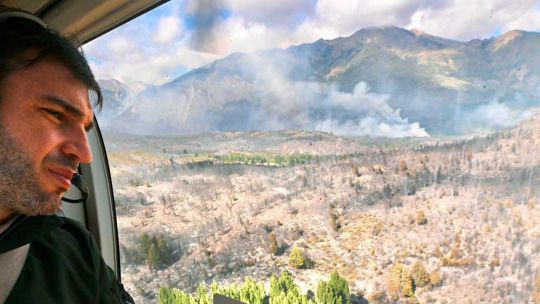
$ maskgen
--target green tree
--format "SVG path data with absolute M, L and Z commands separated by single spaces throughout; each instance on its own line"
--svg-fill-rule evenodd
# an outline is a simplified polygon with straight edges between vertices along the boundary
M 288 162 L 287 162 L 289 167 L 292 167 L 296 165 L 296 163 L 295 159 L 290 157 L 288 160 Z
M 264 304 L 266 299 L 266 292 L 263 283 L 258 283 L 250 277 L 247 277 L 244 283 L 241 288 L 240 293 L 240 301 L 251 304 Z
M 250 304 L 314 304 L 314 302 L 308 299 L 307 295 L 301 295 L 299 289 L 289 272 L 283 272 L 279 278 L 272 274 L 270 285 L 270 295 L 267 294 L 263 283 L 255 281 L 253 278 L 247 277 L 241 287 L 234 284 L 227 287 L 221 287 L 215 282 L 211 284 L 208 289 L 203 283 L 198 288 L 195 294 L 191 295 L 177 289 L 166 286 L 161 287 L 158 294 L 158 299 L 160 304 L 210 304 L 214 294 L 218 293 L 225 296 Z
M 198 304 L 194 297 L 175 288 L 171 288 L 166 286 L 161 286 L 158 295 L 158 299 L 160 304 Z
M 155 237 L 155 245 L 159 254 L 159 261 L 162 265 L 161 266 L 169 265 L 172 261 L 173 257 L 172 256 L 172 251 L 169 247 L 165 238 L 163 235 L 158 235 L 156 236 Z
M 317 302 L 327 304 L 345 304 L 350 303 L 350 297 L 348 283 L 344 278 L 340 277 L 336 271 L 333 271 L 328 282 L 320 282 L 317 288 Z
M 197 300 L 195 301 L 199 304 L 211 304 L 212 302 L 212 297 L 208 294 L 208 290 L 206 286 L 204 284 L 200 284 L 197 290 L 197 295 L 196 293 Z
M 295 268 L 300 269 L 305 267 L 306 265 L 306 260 L 301 249 L 295 246 L 292 250 L 289 256 L 289 265 Z
M 272 275 L 270 282 L 270 289 L 269 304 L 305 304 L 309 303 L 308 299 L 306 295 L 301 295 L 298 286 L 294 282 L 294 280 L 291 275 L 287 272 L 283 272 L 279 278 L 274 275 Z
M 152 270 L 157 269 L 159 268 L 160 262 L 159 254 L 157 251 L 156 247 L 152 245 L 152 246 L 149 247 L 146 252 L 147 254 L 147 259 L 146 257 L 147 263 L 147 264 Z
M 157 269 L 161 269 L 167 266 L 174 260 L 173 257 L 172 251 L 169 247 L 163 235 L 159 235 L 151 236 L 144 232 L 139 239 L 139 246 L 145 261 L 148 266 L 153 270 Z

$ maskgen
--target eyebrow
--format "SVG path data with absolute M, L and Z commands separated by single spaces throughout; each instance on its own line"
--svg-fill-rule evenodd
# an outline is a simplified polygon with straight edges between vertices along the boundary
M 62 107 L 65 111 L 74 116 L 80 118 L 86 118 L 86 116 L 81 110 L 76 107 L 70 102 L 63 99 L 59 97 L 51 95 L 44 95 L 43 97 L 42 95 L 42 100 L 53 103 L 57 105 Z M 92 120 L 91 122 L 85 125 L 85 129 L 87 132 L 91 130 L 94 126 L 94 122 Z

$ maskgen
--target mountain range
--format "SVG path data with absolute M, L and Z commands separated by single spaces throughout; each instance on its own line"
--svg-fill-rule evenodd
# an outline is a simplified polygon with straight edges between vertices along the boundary
M 342 135 L 404 137 L 412 136 L 451 135 L 490 131 L 514 125 L 528 115 L 540 102 L 540 33 L 514 30 L 490 39 L 477 39 L 465 42 L 441 38 L 415 30 L 408 30 L 396 27 L 363 28 L 350 36 L 293 46 L 286 49 L 272 49 L 246 53 L 236 53 L 193 70 L 166 84 L 152 87 L 135 94 L 125 85 L 115 80 L 101 81 L 106 101 L 104 111 L 98 117 L 104 129 L 117 132 L 141 134 L 191 134 L 215 131 L 234 131 L 300 129 L 331 132 Z

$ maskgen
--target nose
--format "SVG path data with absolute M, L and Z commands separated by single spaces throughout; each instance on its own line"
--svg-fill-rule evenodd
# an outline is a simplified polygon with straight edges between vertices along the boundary
M 74 130 L 67 135 L 66 133 L 67 139 L 62 147 L 62 152 L 66 155 L 80 163 L 90 163 L 92 160 L 92 153 L 89 141 L 87 132 L 83 129 L 81 130 Z

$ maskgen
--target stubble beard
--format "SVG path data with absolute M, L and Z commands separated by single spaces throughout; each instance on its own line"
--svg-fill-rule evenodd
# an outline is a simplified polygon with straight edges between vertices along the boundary
M 24 151 L 19 143 L 9 135 L 7 131 L 0 123 L 0 208 L 16 213 L 30 216 L 54 214 L 60 207 L 62 193 L 50 193 L 42 190 L 30 156 Z

